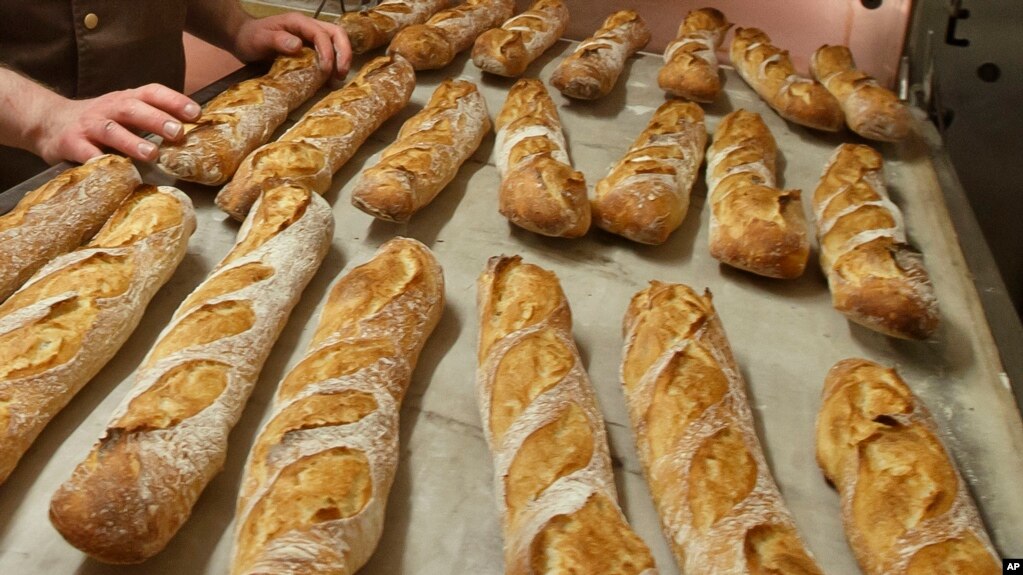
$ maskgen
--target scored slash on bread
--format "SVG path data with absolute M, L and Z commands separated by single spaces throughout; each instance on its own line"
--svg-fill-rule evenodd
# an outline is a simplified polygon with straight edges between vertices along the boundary
M 676 39 L 667 46 L 664 52 L 664 64 L 658 73 L 658 82 L 660 87 L 672 95 L 703 103 L 710 103 L 717 99 L 721 89 L 716 51 L 721 45 L 728 29 L 732 26 L 721 12 L 713 8 L 703 8 L 688 13 L 679 28 Z
M 397 33 L 388 48 L 386 53 L 400 55 L 409 61 L 416 70 L 430 70 L 443 68 L 452 62 L 456 55 L 470 48 L 478 36 L 488 29 L 498 26 L 513 15 L 515 5 L 514 0 L 468 0 L 463 4 L 434 14 L 427 22 L 410 26 Z
M 384 0 L 369 9 L 343 13 L 338 20 L 338 24 L 347 34 L 354 53 L 361 54 L 384 45 L 391 41 L 399 31 L 411 25 L 423 23 L 433 14 L 449 5 L 449 0 Z
M 569 11 L 563 0 L 537 0 L 528 10 L 509 19 L 498 28 L 493 28 L 480 35 L 475 41 L 472 52 L 472 60 L 477 67 L 486 72 L 508 77 L 521 76 L 532 62 L 553 45 L 562 36 L 569 22 Z
M 591 37 L 581 42 L 572 54 L 562 60 L 551 76 L 550 83 L 564 95 L 576 99 L 593 100 L 607 95 L 615 85 L 629 56 L 642 49 L 651 40 L 651 32 L 638 13 L 631 10 L 623 10 L 611 14 Z

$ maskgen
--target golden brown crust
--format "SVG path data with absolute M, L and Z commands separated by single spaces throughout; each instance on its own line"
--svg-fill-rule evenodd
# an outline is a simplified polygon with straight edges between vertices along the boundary
M 630 529 L 618 505 L 603 421 L 571 335 L 571 312 L 555 274 L 514 257 L 492 257 L 478 282 L 478 304 L 480 328 L 477 391 L 484 432 L 494 457 L 497 497 L 504 515 L 505 567 L 507 574 L 522 575 L 537 573 L 655 574 L 654 558 L 640 538 Z
M 641 243 L 661 245 L 682 222 L 688 210 L 690 193 L 703 160 L 707 136 L 702 109 L 697 104 L 670 99 L 656 110 L 646 128 L 639 136 L 627 153 L 595 187 L 594 198 L 591 203 L 594 223 L 603 229 Z
M 387 49 L 388 54 L 398 54 L 408 60 L 416 70 L 426 70 L 443 68 L 452 62 L 457 54 L 471 47 L 476 38 L 486 30 L 498 26 L 505 20 L 512 16 L 514 9 L 514 0 L 467 0 L 464 4 L 436 13 L 424 24 L 413 25 L 398 32 Z
M 614 87 L 628 57 L 645 47 L 651 37 L 651 32 L 639 14 L 631 10 L 623 10 L 611 14 L 593 36 L 581 42 L 573 53 L 562 61 L 551 76 L 550 83 L 565 96 L 578 99 L 593 100 L 608 94 Z
M 654 282 L 632 298 L 624 320 L 625 348 L 621 376 L 641 462 L 667 537 L 684 572 L 693 575 L 764 573 L 822 574 L 801 540 L 771 476 L 757 438 L 742 379 L 709 293 L 700 296 L 683 284 Z
M 942 442 L 932 416 L 894 370 L 863 359 L 847 359 L 835 364 L 826 377 L 822 404 L 817 423 L 817 459 L 826 477 L 837 489 L 841 497 L 843 518 L 849 542 L 866 575 L 923 575 L 927 573 L 954 573 L 958 575 L 997 575 L 1000 564 L 964 482 Z
M 473 44 L 472 59 L 475 65 L 486 72 L 508 77 L 520 77 L 529 65 L 533 61 L 549 48 L 562 36 L 569 22 L 569 10 L 562 0 L 536 0 L 528 10 L 509 19 L 499 28 L 493 28 L 480 35 Z
M 673 95 L 695 101 L 709 103 L 717 99 L 721 88 L 716 51 L 721 45 L 728 30 L 732 26 L 721 12 L 713 8 L 702 8 L 688 13 L 679 28 L 676 39 L 666 47 L 664 54 L 664 64 L 658 75 L 658 84 L 664 90 Z
M 793 122 L 824 131 L 839 131 L 844 123 L 844 116 L 838 100 L 820 83 L 797 74 L 787 52 L 773 46 L 767 34 L 757 28 L 737 28 L 730 49 L 731 60 L 740 76 L 782 117 Z
M 344 29 L 348 36 L 354 53 L 361 54 L 384 45 L 390 41 L 398 31 L 411 25 L 425 22 L 431 15 L 448 6 L 450 0 L 384 0 L 375 6 L 366 10 L 347 12 L 338 19 L 338 25 Z
M 888 200 L 882 170 L 882 155 L 868 146 L 844 144 L 837 148 L 824 171 L 813 198 L 821 266 L 828 278 L 834 307 L 859 324 L 894 337 L 925 339 L 937 330 L 940 318 L 931 283 L 919 252 L 906 243 L 902 219 L 897 207 Z

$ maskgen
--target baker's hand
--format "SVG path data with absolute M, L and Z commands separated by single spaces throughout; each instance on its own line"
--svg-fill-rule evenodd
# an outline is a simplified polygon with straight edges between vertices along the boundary
M 299 51 L 304 42 L 312 44 L 318 53 L 321 67 L 327 72 L 333 72 L 339 78 L 344 78 L 351 64 L 352 52 L 349 40 L 345 32 L 338 25 L 318 20 L 296 12 L 291 12 L 267 17 L 247 19 L 237 31 L 234 54 L 243 61 L 256 61 L 270 58 L 278 53 L 293 54 Z
M 159 84 L 151 84 L 138 88 L 108 93 L 93 99 L 71 100 L 61 98 L 41 122 L 34 152 L 51 164 L 65 159 L 81 163 L 104 152 L 102 148 L 111 148 L 140 161 L 154 161 L 158 155 L 157 146 L 137 135 L 137 131 L 151 132 L 171 141 L 179 139 L 183 131 L 182 121 L 193 121 L 199 117 L 201 107 L 186 96 Z

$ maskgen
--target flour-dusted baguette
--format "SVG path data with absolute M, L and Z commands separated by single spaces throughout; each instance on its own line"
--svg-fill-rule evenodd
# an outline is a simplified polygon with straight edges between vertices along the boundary
M 416 70 L 427 70 L 443 68 L 452 62 L 457 54 L 470 48 L 477 37 L 486 30 L 498 26 L 505 20 L 512 16 L 514 9 L 514 0 L 468 0 L 463 4 L 437 13 L 423 24 L 412 25 L 397 33 L 388 48 L 388 54 L 399 54 L 408 60 Z
M 322 194 L 329 188 L 334 173 L 351 158 L 372 132 L 407 104 L 415 86 L 415 75 L 409 63 L 400 57 L 385 56 L 367 62 L 350 83 L 320 100 L 291 128 L 279 140 L 261 146 L 246 157 L 232 179 L 216 197 L 216 204 L 237 220 L 242 220 L 262 191 L 284 184 L 300 186 Z
M 939 323 L 939 314 L 931 283 L 920 253 L 907 243 L 901 212 L 888 198 L 882 170 L 883 162 L 880 154 L 868 146 L 844 144 L 837 148 L 828 163 L 813 197 L 813 209 L 820 248 L 820 263 L 828 279 L 834 307 L 852 320 L 871 329 L 899 338 L 925 339 L 934 333 Z
M 557 108 L 542 82 L 536 79 L 520 79 L 510 89 L 505 103 L 496 121 L 495 161 L 502 177 L 499 195 L 499 211 L 513 223 L 528 230 L 548 236 L 577 237 L 584 235 L 590 227 L 591 213 L 584 176 L 571 166 Z
M 554 273 L 524 262 L 517 257 L 492 257 L 478 281 L 479 344 L 478 349 L 477 393 L 485 437 L 493 454 L 497 500 L 503 515 L 505 570 L 506 575 L 529 575 L 541 573 L 566 573 L 620 575 L 653 575 L 657 573 L 652 555 L 644 542 L 632 531 L 618 505 L 603 419 L 573 340 L 569 304 Z
M 7 298 L 47 262 L 57 256 L 77 248 L 99 230 L 119 205 L 141 182 L 140 175 L 130 160 L 121 156 L 103 155 L 67 170 L 28 194 L 8 213 L 0 217 L 0 302 Z
M 371 261 L 349 272 L 331 290 L 306 355 L 280 383 L 268 422 L 260 431 L 245 469 L 238 506 L 232 575 L 352 575 L 367 562 L 381 536 L 388 493 L 398 464 L 399 410 L 421 349 L 441 316 L 444 298 L 442 269 L 430 251 L 416 240 L 397 238 L 383 245 Z
M 564 59 L 555 70 L 549 82 L 564 95 L 576 99 L 594 100 L 606 95 L 611 91 L 624 68 L 627 58 L 645 46 L 651 38 L 651 32 L 639 14 L 629 9 L 611 14 L 593 36 L 581 42 L 573 53 Z
M 111 359 L 138 324 L 149 301 L 169 278 L 183 258 L 196 221 L 190 199 L 175 188 L 141 186 L 120 206 L 88 245 L 53 259 L 0 307 L 0 484 L 5 480 L 45 426 L 95 374 Z
M 707 136 L 702 109 L 697 104 L 670 99 L 659 107 L 644 130 L 626 154 L 596 186 L 592 207 L 594 223 L 603 229 L 641 243 L 660 244 L 681 224 L 688 210 L 690 193 L 703 160 Z
M 894 370 L 863 359 L 848 359 L 838 362 L 827 374 L 816 430 L 817 460 L 825 475 L 839 492 L 846 535 L 865 575 L 998 575 L 1002 565 L 989 539 L 963 479 L 943 443 L 931 414 Z
M 664 54 L 664 64 L 658 74 L 659 87 L 672 95 L 700 102 L 713 102 L 719 95 L 721 88 L 716 51 L 721 45 L 728 29 L 732 26 L 721 12 L 713 8 L 702 8 L 688 13 L 679 28 L 676 39 L 666 47 Z
M 709 237 L 712 256 L 729 265 L 765 276 L 779 278 L 795 278 L 803 274 L 809 255 L 809 243 L 799 190 L 780 190 L 776 188 L 776 144 L 770 132 L 758 114 L 740 109 L 726 116 L 719 124 L 708 152 L 707 179 L 711 208 Z
M 702 297 L 687 286 L 654 281 L 632 298 L 624 320 L 625 344 L 621 375 L 639 456 L 666 535 L 683 571 L 688 575 L 818 574 L 822 572 L 801 540 L 767 465 L 756 434 L 743 379 L 708 291 Z
M 352 203 L 361 210 L 378 218 L 394 222 L 407 222 L 415 212 L 432 201 L 437 195 L 456 175 L 460 166 L 474 153 L 491 127 L 491 123 L 483 96 L 473 82 L 447 79 L 436 89 L 425 107 L 402 126 L 396 141 L 383 151 L 377 164 L 365 170 L 352 193 Z
M 313 95 L 326 80 L 328 74 L 321 69 L 314 49 L 304 48 L 295 56 L 280 55 L 266 75 L 248 80 L 230 87 L 205 105 L 199 119 L 194 124 L 185 124 L 183 140 L 176 142 L 166 142 L 161 146 L 158 167 L 165 172 L 180 179 L 211 185 L 221 185 L 229 180 L 243 159 L 258 146 L 266 142 L 292 111 Z
M 411 25 L 423 23 L 433 14 L 449 5 L 449 0 L 384 0 L 374 7 L 364 10 L 345 13 L 339 18 L 338 23 L 347 33 L 354 53 L 361 54 L 389 43 L 398 31 Z
M 569 10 L 562 0 L 537 0 L 528 10 L 508 20 L 498 28 L 490 29 L 479 36 L 473 45 L 472 55 L 473 63 L 483 71 L 507 77 L 521 76 L 528 66 L 532 62 L 553 45 L 563 34 L 569 22 Z
M 856 68 L 851 52 L 847 47 L 824 45 L 813 53 L 810 63 L 811 74 L 833 94 L 841 105 L 849 128 L 865 138 L 884 141 L 896 141 L 904 139 L 909 133 L 911 119 L 908 109 L 891 90 L 884 88 L 873 78 Z
M 136 372 L 133 386 L 113 415 L 103 435 L 52 498 L 49 517 L 59 532 L 73 545 L 100 561 L 111 563 L 138 563 L 159 552 L 187 519 L 202 490 L 222 466 L 226 457 L 228 433 L 237 421 L 264 362 L 301 293 L 327 252 L 334 228 L 331 208 L 321 196 L 302 188 L 281 185 L 262 194 L 240 230 L 234 248 L 179 307 Z
M 767 34 L 757 28 L 737 28 L 730 49 L 731 60 L 738 74 L 782 117 L 796 123 L 824 131 L 839 131 L 845 121 L 839 101 L 821 84 L 796 72 L 787 52 L 773 46 Z

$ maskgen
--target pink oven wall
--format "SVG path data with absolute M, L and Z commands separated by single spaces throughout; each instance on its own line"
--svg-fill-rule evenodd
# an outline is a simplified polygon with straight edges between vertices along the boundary
M 582 39 L 593 33 L 607 15 L 616 10 L 631 9 L 640 13 L 653 32 L 653 39 L 645 50 L 659 54 L 674 36 L 683 17 L 688 11 L 706 6 L 716 7 L 736 26 L 762 28 L 776 45 L 788 50 L 797 68 L 806 73 L 809 57 L 815 49 L 825 43 L 848 45 L 856 58 L 858 66 L 889 86 L 894 85 L 911 10 L 912 0 L 883 0 L 878 8 L 872 10 L 864 7 L 859 0 L 721 0 L 717 1 L 663 0 L 566 0 L 572 17 L 566 36 L 573 39 Z M 727 61 L 727 47 L 732 38 L 729 33 L 722 50 L 723 61 Z M 516 0 L 520 10 L 527 8 L 531 0 Z

